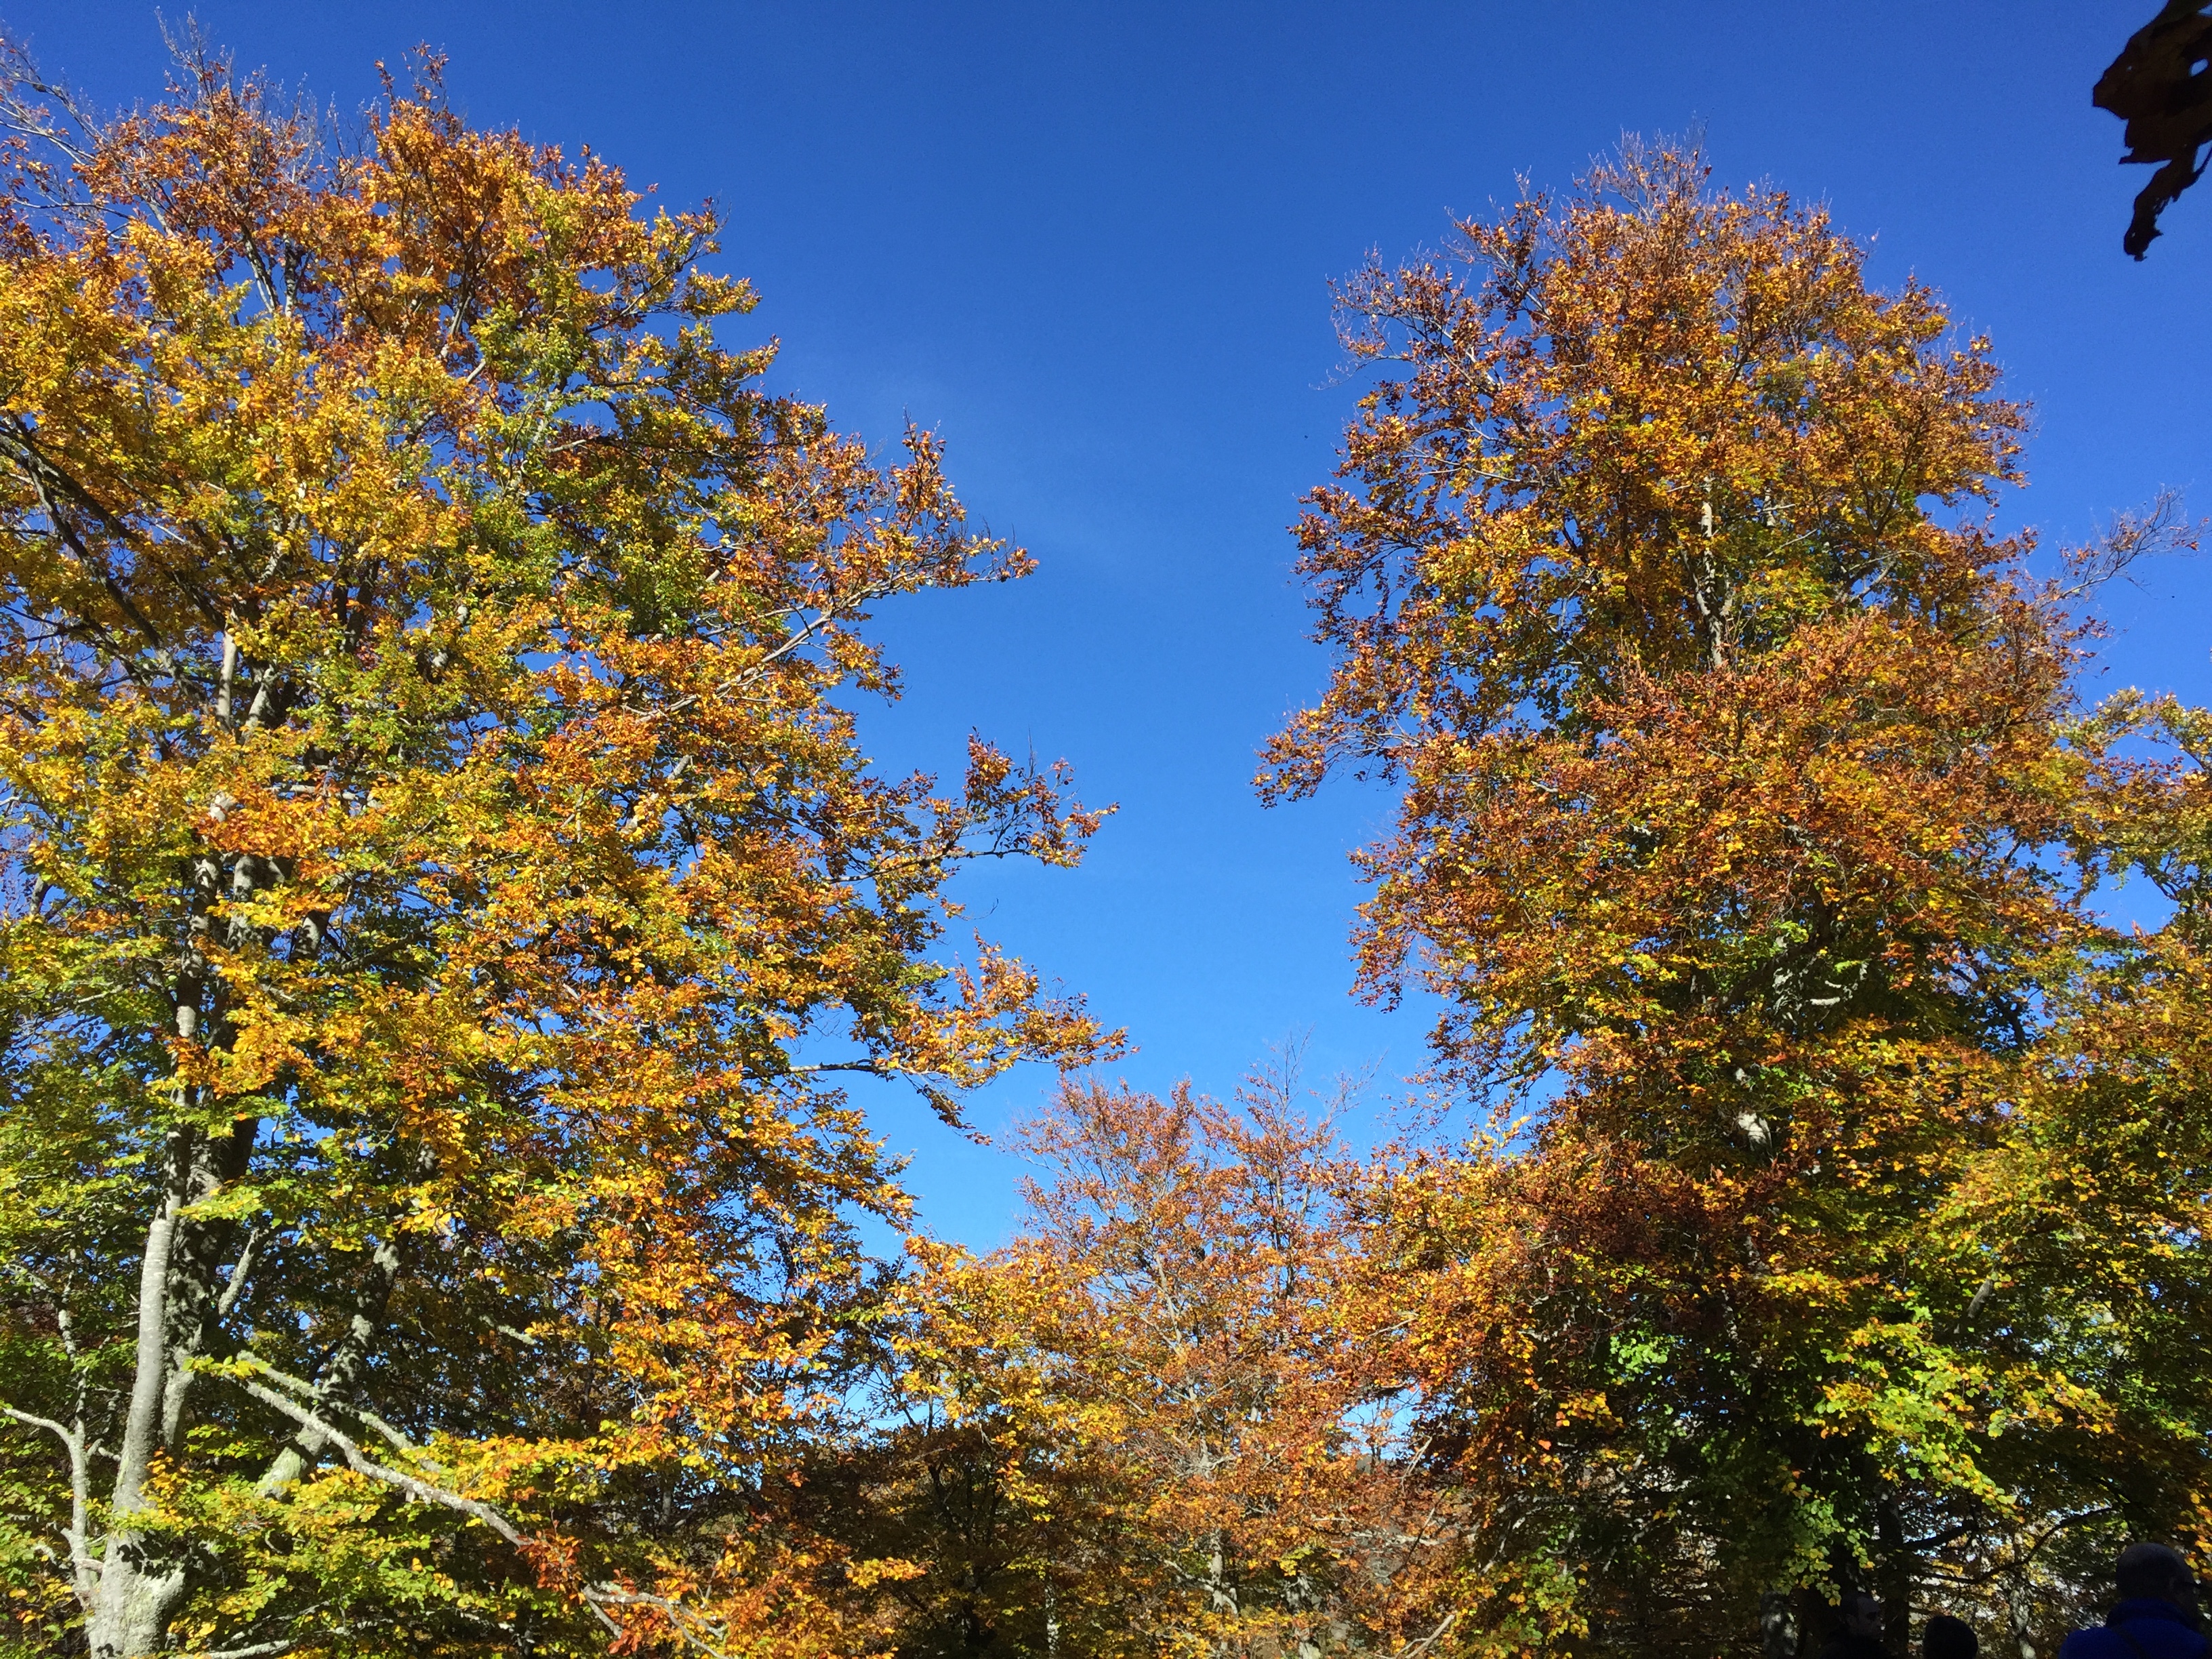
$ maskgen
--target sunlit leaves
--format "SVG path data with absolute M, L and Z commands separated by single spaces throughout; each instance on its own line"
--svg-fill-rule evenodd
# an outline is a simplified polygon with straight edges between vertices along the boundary
M 2149 1533 L 2200 1523 L 2202 1432 L 2169 1333 L 2200 1279 L 2201 1163 L 2145 1154 L 2200 1143 L 2203 1096 L 2188 1054 L 2201 782 L 2190 764 L 2120 757 L 2130 739 L 2161 722 L 2186 755 L 2195 715 L 2124 698 L 2086 723 L 2070 706 L 2077 634 L 2017 567 L 2024 550 L 1960 514 L 2015 478 L 2021 410 L 1998 396 L 1987 341 L 1957 339 L 1932 293 L 1869 289 L 1860 248 L 1775 191 L 1714 192 L 1694 153 L 1633 143 L 1569 196 L 1464 226 L 1455 259 L 1363 273 L 1342 294 L 1346 344 L 1373 375 L 1335 483 L 1314 492 L 1298 532 L 1332 682 L 1271 745 L 1263 788 L 1288 796 L 1346 768 L 1399 784 L 1397 825 L 1359 859 L 1375 889 L 1358 933 L 1362 986 L 1387 998 L 1411 979 L 1441 994 L 1439 1079 L 1498 1114 L 1498 1138 L 1411 1163 L 1381 1189 L 1399 1242 L 1376 1275 L 1410 1307 L 1426 1418 L 1449 1443 L 1484 1559 L 1571 1568 L 1549 1627 L 1641 1650 L 1753 1630 L 1759 1595 L 1864 1581 L 1898 1619 L 1928 1594 L 2047 1626 L 2108 1516 Z M 2122 940 L 2083 903 L 2086 876 L 2133 866 L 2181 906 L 2156 939 Z M 1480 1614 L 1498 1632 L 1528 1629 L 1521 1602 L 1486 1589 Z
M 106 125 L 58 106 L 17 52 L 5 112 L 22 141 L 0 299 L 0 781 L 10 793 L 4 983 L 10 1034 L 0 1198 L 8 1403 L 82 1430 L 95 1501 L 71 1523 L 65 1447 L 20 1419 L 0 1430 L 11 1501 L 7 1567 L 23 1627 L 83 1620 L 96 1646 L 150 1639 L 319 1652 L 642 1650 L 684 1636 L 836 1647 L 808 1540 L 776 1534 L 760 1495 L 815 1430 L 870 1289 L 855 1218 L 903 1218 L 908 1201 L 837 1078 L 855 1070 L 912 1080 L 941 1107 L 1022 1059 L 1073 1061 L 1102 1051 L 1103 1034 L 1028 967 L 949 933 L 948 879 L 979 855 L 1073 863 L 1103 815 L 1066 801 L 1065 769 L 1017 767 L 978 737 L 957 787 L 871 771 L 850 692 L 896 689 L 868 612 L 899 593 L 1019 576 L 1027 557 L 969 529 L 927 434 L 889 461 L 759 383 L 771 351 L 722 341 L 751 291 L 701 269 L 720 230 L 707 213 L 647 215 L 617 169 L 462 123 L 427 64 L 344 144 L 188 37 L 166 100 Z M 115 1475 L 133 1375 L 151 1376 L 164 1408 L 149 1478 Z M 157 1347 L 134 1324 L 143 1255 L 173 1225 Z M 429 1486 L 386 1480 L 313 1429 L 289 1451 L 288 1400 Z M 71 1582 L 57 1524 L 109 1570 Z

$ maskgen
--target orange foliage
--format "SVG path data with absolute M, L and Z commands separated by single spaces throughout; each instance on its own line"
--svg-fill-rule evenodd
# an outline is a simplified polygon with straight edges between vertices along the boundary
M 2202 1510 L 2201 1417 L 2174 1373 L 2148 1387 L 2096 1327 L 2120 1303 L 2123 1273 L 2086 1296 L 2059 1295 L 2069 1253 L 2015 1248 L 2078 1218 L 2051 1177 L 2044 1104 L 2068 1096 L 2083 1026 L 2059 1009 L 2115 939 L 2082 908 L 2077 868 L 2099 742 L 2069 721 L 2075 635 L 2016 568 L 2024 549 L 1953 514 L 2014 478 L 2021 412 L 1997 395 L 1985 342 L 1959 343 L 1928 290 L 1870 291 L 1856 246 L 1777 193 L 1712 194 L 1694 154 L 1633 145 L 1571 197 L 1463 227 L 1462 263 L 1367 271 L 1343 295 L 1352 357 L 1377 367 L 1335 484 L 1315 491 L 1298 532 L 1333 679 L 1271 745 L 1264 791 L 1294 796 L 1345 768 L 1401 785 L 1396 830 L 1365 854 L 1360 982 L 1386 998 L 1415 975 L 1446 1000 L 1435 1038 L 1443 1075 L 1500 1113 L 1496 1137 L 1400 1167 L 1377 1194 L 1396 1244 L 1368 1261 L 1376 1290 L 1412 1306 L 1420 1420 L 1455 1450 L 1467 1522 L 1470 1644 L 1710 1651 L 1717 1642 L 1790 1651 L 1791 1592 L 1864 1581 L 1888 1602 L 1893 1628 L 1931 1597 L 2032 1630 L 2056 1618 L 2113 1525 L 2172 1528 Z M 2165 1175 L 2172 1223 L 2201 1212 L 2179 1169 Z M 2167 1273 L 2200 1273 L 2195 1243 L 2168 1247 Z
M 14 1606 L 27 1627 L 103 1655 L 286 1640 L 303 1653 L 647 1650 L 701 1639 L 769 1653 L 842 1650 L 811 1538 L 778 1528 L 763 1491 L 820 1417 L 867 1285 L 853 1218 L 903 1218 L 908 1202 L 836 1074 L 909 1078 L 940 1107 L 1020 1059 L 1080 1061 L 1106 1042 L 1080 1010 L 987 945 L 966 964 L 941 949 L 953 871 L 981 853 L 1072 863 L 1100 817 L 977 738 L 958 788 L 870 771 L 846 692 L 896 690 L 866 613 L 898 593 L 1020 576 L 1026 556 L 969 530 L 927 434 L 885 467 L 812 408 L 760 389 L 772 352 L 719 343 L 751 292 L 698 270 L 719 230 L 706 213 L 650 215 L 614 167 L 465 126 L 427 82 L 375 109 L 356 149 L 324 148 L 311 118 L 191 46 L 167 102 L 109 125 L 75 120 L 12 58 L 15 172 L 0 280 L 0 768 L 10 888 L 0 951 L 10 1044 L 1 1222 L 9 1512 L 42 1519 L 7 1547 Z
M 1406 1357 L 1380 1319 L 1346 1303 L 1364 1235 L 1346 1201 L 1358 1183 L 1328 1123 L 1308 1121 L 1283 1074 L 1256 1081 L 1234 1109 L 1180 1089 L 1167 1099 L 1103 1085 L 1068 1086 L 1025 1136 L 1050 1176 L 1030 1191 L 1029 1221 L 1014 1243 L 987 1260 L 932 1250 L 908 1292 L 913 1310 L 895 1391 L 906 1425 L 885 1443 L 869 1510 L 904 1516 L 898 1547 L 927 1568 L 907 1586 L 902 1651 L 1047 1650 L 1288 1656 L 1403 1644 L 1450 1624 L 1429 1565 L 1451 1521 L 1425 1486 L 1397 1402 Z M 987 1538 L 974 1521 L 987 1507 L 999 1530 Z

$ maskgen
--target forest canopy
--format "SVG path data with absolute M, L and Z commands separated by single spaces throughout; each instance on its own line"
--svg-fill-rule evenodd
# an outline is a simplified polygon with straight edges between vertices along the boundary
M 1443 252 L 1358 271 L 1336 295 L 1357 402 L 1293 533 L 1328 683 L 1266 745 L 1257 790 L 1284 807 L 1351 775 L 1391 803 L 1388 830 L 1357 855 L 1356 989 L 1439 1006 L 1417 1110 L 1385 1144 L 1351 1133 L 1358 1090 L 1313 1094 L 1285 1053 L 1223 1098 L 1116 1081 L 1124 1037 L 960 919 L 957 873 L 981 858 L 1073 866 L 1103 821 L 1069 775 L 971 738 L 957 778 L 889 775 L 868 759 L 869 701 L 899 689 L 874 613 L 908 594 L 1021 578 L 1030 556 L 970 526 L 927 430 L 881 453 L 776 392 L 711 212 L 654 210 L 612 165 L 470 126 L 421 60 L 348 137 L 191 38 L 161 101 L 102 118 L 8 48 L 0 304 L 0 1651 L 92 1656 L 1814 1656 L 1846 1595 L 1875 1597 L 1894 1642 L 1942 1611 L 2023 1659 L 2091 1613 L 2122 1541 L 2212 1546 L 2207 879 L 2212 714 L 2145 693 L 2084 698 L 2094 587 L 2191 533 L 2166 500 L 2038 579 L 1990 508 L 2021 478 L 2027 412 L 1929 287 L 1875 288 L 1862 244 L 1778 190 L 1723 188 L 1693 146 L 1632 141 L 1570 186 L 1458 224 Z M 1012 1241 L 984 1255 L 931 1237 L 847 1079 L 908 1084 L 957 1133 L 966 1092 L 1032 1060 L 1063 1074 L 1021 1134 L 1035 1172 Z M 2118 928 L 2106 900 L 2126 879 L 2160 895 L 2158 926 Z

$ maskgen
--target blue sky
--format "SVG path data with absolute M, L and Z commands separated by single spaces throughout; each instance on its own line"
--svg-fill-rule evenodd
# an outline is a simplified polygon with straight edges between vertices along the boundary
M 2036 405 L 2027 488 L 2002 507 L 2054 547 L 2168 484 L 2210 514 L 2212 182 L 2180 203 L 2145 264 L 2124 258 L 2118 240 L 2146 169 L 2118 167 L 2119 124 L 2087 104 L 2090 84 L 2155 3 L 1559 3 L 1152 5 L 413 3 L 218 1 L 196 12 L 237 55 L 349 110 L 374 93 L 375 64 L 424 41 L 447 52 L 450 92 L 471 119 L 604 155 L 677 205 L 712 196 L 730 216 L 724 268 L 753 277 L 764 299 L 752 321 L 785 343 L 777 383 L 827 404 L 838 423 L 888 445 L 908 416 L 943 434 L 963 499 L 1043 561 L 1034 579 L 988 592 L 919 597 L 883 615 L 910 691 L 867 727 L 887 765 L 956 766 L 968 728 L 1075 764 L 1085 797 L 1121 805 L 1079 872 L 993 872 L 967 884 L 977 921 L 1131 1030 L 1130 1079 L 1225 1091 L 1269 1044 L 1307 1032 L 1314 1074 L 1376 1066 L 1385 1081 L 1419 1066 L 1422 1013 L 1364 1009 L 1348 997 L 1347 930 L 1359 893 L 1344 858 L 1388 813 L 1386 797 L 1342 785 L 1318 802 L 1263 811 L 1249 788 L 1256 745 L 1323 676 L 1288 569 L 1297 496 L 1327 473 L 1351 393 L 1334 383 L 1328 279 L 1442 240 L 1449 219 L 1511 200 L 1517 174 L 1559 185 L 1624 132 L 1702 126 L 1721 182 L 1760 178 L 1829 204 L 1844 228 L 1873 241 L 1878 283 L 1917 274 L 1996 343 L 2013 392 Z M 2115 635 L 2091 692 L 2133 683 L 2212 698 L 2204 624 L 2212 561 L 2168 563 L 2106 600 Z M 155 92 L 165 61 L 153 6 L 100 0 L 0 0 L 0 16 L 100 105 Z M 1018 1166 L 1007 1152 L 962 1140 L 900 1095 L 874 1101 L 936 1230 L 988 1247 L 1011 1222 Z M 974 1115 L 992 1133 L 1050 1085 L 1035 1073 L 996 1085 Z

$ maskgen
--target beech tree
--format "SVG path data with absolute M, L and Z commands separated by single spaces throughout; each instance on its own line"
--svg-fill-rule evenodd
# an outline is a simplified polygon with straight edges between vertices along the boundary
M 893 1542 L 872 1535 L 866 1553 L 907 1559 L 917 1574 L 897 1589 L 914 1613 L 896 1622 L 901 1652 L 1290 1656 L 1425 1650 L 1449 1632 L 1455 1615 L 1429 1565 L 1450 1528 L 1393 1407 L 1405 1369 L 1388 1319 L 1348 1305 L 1364 1231 L 1346 1202 L 1359 1183 L 1330 1122 L 1302 1113 L 1287 1069 L 1256 1077 L 1232 1105 L 1180 1088 L 1168 1096 L 1071 1082 L 1024 1136 L 1043 1168 L 1018 1237 L 991 1258 L 933 1250 L 913 1283 L 896 1374 L 903 1425 L 883 1447 L 889 1480 L 854 1513 L 908 1516 Z
M 191 41 L 165 100 L 98 121 L 9 48 L 0 238 L 0 990 L 7 1040 L 0 1148 L 0 1579 L 24 1650 L 124 1656 L 636 1651 L 683 1646 L 796 1653 L 842 1645 L 822 1585 L 847 1569 L 763 1498 L 822 1409 L 854 1312 L 872 1295 L 852 1221 L 908 1208 L 839 1073 L 910 1079 L 939 1108 L 1018 1060 L 1082 1060 L 1104 1041 L 1079 1010 L 988 945 L 948 951 L 946 880 L 974 856 L 1073 862 L 1100 817 L 976 738 L 958 784 L 873 773 L 860 750 L 852 694 L 895 692 L 896 672 L 863 627 L 878 600 L 1022 574 L 1024 556 L 968 528 L 927 434 L 884 465 L 811 407 L 762 389 L 773 350 L 724 343 L 751 290 L 704 270 L 718 231 L 711 213 L 647 213 L 615 167 L 467 127 L 441 103 L 434 68 L 374 108 L 352 145 Z
M 2077 1585 L 2069 1575 L 2126 1530 L 2187 1534 L 2204 1522 L 2203 1370 L 2166 1336 L 2202 1279 L 2202 1155 L 2154 1161 L 2152 1146 L 2202 1147 L 2205 1098 L 2155 1012 L 2194 995 L 2194 945 L 2131 945 L 2086 908 L 2084 884 L 2112 862 L 2179 860 L 2125 828 L 2136 794 L 2193 801 L 2194 777 L 2133 775 L 2072 701 L 2081 633 L 1977 513 L 2017 477 L 2022 411 L 2002 396 L 1986 341 L 1960 338 L 1926 287 L 1874 291 L 1853 242 L 1777 191 L 1714 192 L 1694 152 L 1633 144 L 1568 195 L 1463 225 L 1454 257 L 1363 272 L 1342 293 L 1346 346 L 1373 374 L 1334 483 L 1313 492 L 1297 532 L 1332 679 L 1271 744 L 1262 791 L 1284 799 L 1347 769 L 1401 791 L 1395 830 L 1361 855 L 1360 985 L 1382 999 L 1418 981 L 1443 999 L 1434 1039 L 1441 1079 L 1499 1114 L 1462 1154 L 1417 1158 L 1378 1192 L 1398 1243 L 1368 1263 L 1409 1313 L 1418 1406 L 1468 1503 L 1465 1636 L 1504 1649 L 1567 1640 L 1645 1653 L 1764 1638 L 1776 1655 L 1815 1641 L 1818 1600 L 1850 1584 L 1881 1595 L 1894 1630 L 1931 1603 L 1957 1607 L 2035 1647 Z M 2132 1102 L 2100 1149 L 2091 1097 Z
M 1112 1401 L 1086 1383 L 1084 1308 L 1067 1279 L 1012 1253 L 980 1259 L 958 1247 L 914 1239 L 908 1273 L 884 1304 L 873 1373 L 851 1394 L 856 1409 L 846 1436 L 822 1446 L 794 1498 L 820 1532 L 870 1569 L 852 1576 L 853 1627 L 872 1632 L 884 1651 L 923 1659 L 996 1654 L 1135 1656 L 1154 1650 L 1133 1609 L 1149 1582 L 1133 1523 L 1139 1497 L 1120 1453 L 1124 1420 Z

